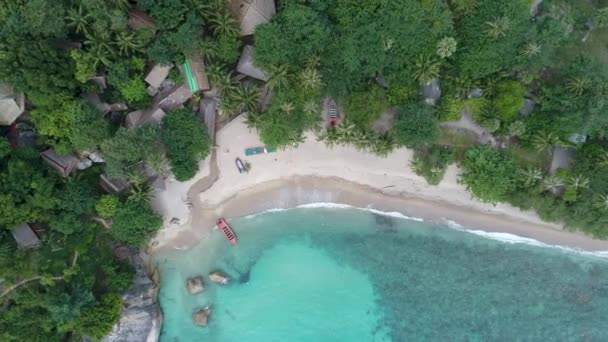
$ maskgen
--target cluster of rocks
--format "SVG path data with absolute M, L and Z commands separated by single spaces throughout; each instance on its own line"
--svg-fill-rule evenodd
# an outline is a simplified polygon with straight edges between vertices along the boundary
M 206 306 L 195 310 L 192 316 L 193 321 L 195 325 L 202 327 L 206 327 L 212 312 L 212 308 L 211 304 Z M 206 290 L 205 284 L 202 276 L 198 276 L 187 279 L 186 284 L 187 290 L 190 295 L 196 295 Z M 228 275 L 220 271 L 215 271 L 208 274 L 208 279 L 213 283 L 220 285 L 226 285 L 230 283 L 230 279 Z

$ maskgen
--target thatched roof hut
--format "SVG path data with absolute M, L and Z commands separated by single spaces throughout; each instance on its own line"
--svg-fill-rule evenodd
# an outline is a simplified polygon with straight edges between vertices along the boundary
M 25 98 L 23 94 L 15 94 L 10 86 L 4 84 L 0 84 L 0 125 L 10 125 L 23 113 L 24 109 Z
M 239 22 L 241 34 L 243 37 L 254 33 L 256 27 L 261 24 L 267 23 L 276 12 L 274 0 L 230 0 L 230 6 L 232 14 L 236 17 Z
M 27 249 L 36 248 L 40 246 L 41 244 L 40 240 L 36 234 L 28 224 L 24 224 L 20 226 L 12 229 L 11 232 L 14 238 L 20 249 Z
M 171 89 L 168 93 L 164 94 L 160 94 L 158 102 L 158 107 L 159 107 L 166 112 L 172 111 L 180 107 L 194 95 L 190 90 L 189 87 L 184 84 L 176 88 Z
M 128 114 L 125 119 L 125 126 L 128 128 L 137 128 L 149 124 L 160 123 L 166 114 L 164 110 L 158 107 L 154 107 L 146 112 L 140 110 L 134 111 Z
M 102 174 L 99 178 L 99 183 L 102 188 L 105 191 L 110 194 L 119 194 L 128 188 L 129 184 L 126 180 L 116 179 L 110 179 L 107 175 Z
M 162 83 L 167 77 L 173 65 L 163 65 L 157 64 L 153 66 L 153 67 L 146 76 L 144 81 L 154 88 L 158 89 Z
M 128 25 L 131 29 L 136 30 L 148 29 L 156 32 L 156 27 L 154 23 L 152 18 L 144 12 L 133 7 L 129 12 Z
M 70 154 L 63 156 L 58 155 L 53 149 L 49 149 L 44 151 L 40 154 L 43 160 L 56 170 L 63 177 L 67 177 L 74 169 L 78 165 L 79 161 L 77 157 L 72 154 Z
M 208 131 L 208 135 L 213 145 L 215 142 L 215 129 L 217 109 L 217 103 L 215 99 L 208 98 L 204 98 L 200 104 L 200 113 L 203 114 L 204 121 L 207 127 Z
M 242 74 L 264 81 L 268 81 L 269 77 L 261 70 L 254 65 L 253 60 L 254 47 L 250 45 L 246 45 L 243 50 L 242 54 L 237 66 L 237 71 Z

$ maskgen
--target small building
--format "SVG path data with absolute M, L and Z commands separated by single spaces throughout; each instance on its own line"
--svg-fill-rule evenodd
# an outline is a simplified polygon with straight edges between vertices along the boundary
M 63 156 L 58 155 L 53 149 L 47 149 L 40 154 L 43 160 L 56 170 L 62 177 L 67 177 L 75 169 L 79 162 L 79 160 L 74 154 L 70 154 Z
M 135 111 L 128 114 L 125 119 L 125 127 L 130 128 L 137 128 L 149 124 L 160 123 L 166 114 L 160 107 L 155 107 L 145 112 L 139 110 Z
M 230 0 L 231 11 L 234 17 L 238 20 L 242 37 L 243 36 L 252 35 L 258 25 L 269 22 L 272 17 L 276 12 L 275 4 L 274 0 Z
M 110 105 L 109 105 L 101 100 L 98 94 L 94 93 L 89 93 L 84 96 L 85 100 L 95 108 L 99 111 L 104 114 L 106 114 L 110 112 Z
M 29 224 L 24 224 L 20 226 L 12 229 L 11 232 L 16 242 L 20 249 L 31 249 L 39 247 L 41 243 L 39 238 Z
M 237 71 L 240 73 L 260 80 L 267 81 L 269 80 L 269 77 L 261 70 L 254 65 L 253 60 L 254 47 L 250 45 L 246 45 L 243 50 L 242 54 L 237 66 Z
M 435 79 L 423 85 L 421 89 L 422 96 L 425 98 L 425 102 L 430 105 L 434 106 L 441 96 L 441 89 L 438 80 Z
M 203 118 L 208 130 L 208 135 L 211 141 L 212 145 L 215 143 L 215 130 L 217 111 L 217 104 L 216 100 L 209 98 L 204 98 L 200 104 L 200 112 L 203 116 Z
M 519 114 L 523 116 L 528 116 L 533 112 L 535 108 L 535 104 L 532 100 L 528 99 L 525 99 L 524 102 L 524 106 L 519 110 Z
M 156 89 L 160 88 L 162 83 L 167 77 L 173 65 L 165 65 L 155 64 L 154 66 L 146 76 L 144 80 L 152 87 Z
M 148 29 L 154 32 L 156 31 L 156 27 L 154 23 L 152 18 L 146 13 L 142 11 L 135 8 L 133 8 L 129 11 L 128 22 L 128 26 L 133 30 L 138 31 L 136 30 Z
M 164 94 L 160 94 L 158 102 L 158 107 L 159 107 L 166 112 L 172 111 L 180 107 L 194 95 L 190 90 L 189 87 L 183 84 L 178 87 L 171 89 L 168 93 Z
M 182 66 L 182 70 L 190 90 L 193 94 L 199 91 L 206 91 L 211 89 L 206 72 L 204 63 L 203 58 L 199 55 L 194 55 L 187 59 Z
M 560 169 L 570 171 L 572 170 L 572 166 L 575 160 L 576 156 L 576 151 L 571 148 L 567 148 L 559 146 L 555 146 L 553 149 L 551 165 L 550 166 L 550 173 L 555 174 L 559 168 Z
M 25 96 L 22 94 L 15 94 L 10 86 L 0 83 L 0 125 L 10 125 L 23 113 L 25 105 Z
M 587 139 L 587 135 L 578 133 L 577 133 L 568 137 L 568 141 L 574 144 L 582 144 L 586 143 Z
M 111 179 L 102 173 L 99 178 L 99 184 L 107 193 L 112 194 L 118 195 L 124 191 L 128 188 L 129 184 L 126 180 L 116 179 Z

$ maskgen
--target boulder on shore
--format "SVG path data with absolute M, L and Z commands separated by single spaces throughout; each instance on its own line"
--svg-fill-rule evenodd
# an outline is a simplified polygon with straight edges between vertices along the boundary
M 211 306 L 206 306 L 205 308 L 196 310 L 193 314 L 192 319 L 193 317 L 193 322 L 198 326 L 202 327 L 206 327 L 208 324 L 209 318 L 211 314 L 212 310 Z
M 189 278 L 186 283 L 186 286 L 190 295 L 195 295 L 204 291 L 205 290 L 203 280 L 204 279 L 200 276 L 196 276 L 198 277 Z
M 224 285 L 229 284 L 230 280 L 229 276 L 224 273 L 220 271 L 214 271 L 209 274 L 209 280 L 214 283 Z

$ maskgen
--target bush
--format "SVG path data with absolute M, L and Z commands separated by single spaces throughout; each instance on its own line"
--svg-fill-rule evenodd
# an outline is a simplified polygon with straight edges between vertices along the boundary
M 460 182 L 465 185 L 474 197 L 484 202 L 494 203 L 506 200 L 509 194 L 517 188 L 517 167 L 515 161 L 506 155 L 485 145 L 480 145 L 472 148 L 466 152 L 462 165 L 466 172 L 461 175 Z
M 509 123 L 513 121 L 517 118 L 519 111 L 523 108 L 525 99 L 526 89 L 519 83 L 515 81 L 505 81 L 497 86 L 497 94 L 493 102 L 493 104 L 500 116 L 501 122 Z
M 412 103 L 401 108 L 397 116 L 395 125 L 392 132 L 398 143 L 409 148 L 418 148 L 433 143 L 439 137 L 439 125 L 434 113 L 432 107 L 419 103 Z
M 91 308 L 83 311 L 83 313 L 79 321 L 79 331 L 85 335 L 95 339 L 101 339 L 111 331 L 115 323 L 119 320 L 122 310 L 122 302 L 120 297 L 115 293 L 104 295 L 98 304 Z
M 371 86 L 370 90 L 352 93 L 347 99 L 345 109 L 348 120 L 356 125 L 363 130 L 367 130 L 372 122 L 379 118 L 382 113 L 387 107 L 387 103 L 384 90 L 376 86 Z
M 489 105 L 490 104 L 488 100 L 482 97 L 478 98 L 468 99 L 464 101 L 464 106 L 468 113 L 472 116 L 475 121 L 479 122 L 481 119 L 484 112 Z
M 109 219 L 113 217 L 119 205 L 119 198 L 113 195 L 102 195 L 98 200 L 95 206 L 95 210 L 99 216 L 105 219 Z
M 416 97 L 419 92 L 418 87 L 414 86 L 401 84 L 394 82 L 388 87 L 387 95 L 388 103 L 392 106 L 397 106 L 405 104 Z
M 170 113 L 164 117 L 163 121 L 162 140 L 167 148 L 167 154 L 173 171 L 178 181 L 185 181 L 192 178 L 198 170 L 198 161 L 205 158 L 210 153 L 210 142 L 205 124 L 188 109 L 184 108 Z
M 464 102 L 461 98 L 452 96 L 453 97 L 447 97 L 441 101 L 441 105 L 439 109 L 439 117 L 441 121 L 456 121 L 460 120 L 462 112 L 465 106 Z
M 453 161 L 454 155 L 452 151 L 443 147 L 435 146 L 427 149 L 420 149 L 415 151 L 414 158 L 410 166 L 417 175 L 424 177 L 429 184 L 434 185 L 438 185 L 443 178 L 448 165 Z
M 516 136 L 520 137 L 524 135 L 526 131 L 526 126 L 524 122 L 522 121 L 513 121 L 509 126 L 509 134 L 512 136 Z
M 162 223 L 161 217 L 154 213 L 151 208 L 144 204 L 135 202 L 127 202 L 118 208 L 114 216 L 111 230 L 111 234 L 115 239 L 123 242 L 133 247 L 141 247 L 150 237 L 154 233 L 159 229 Z

